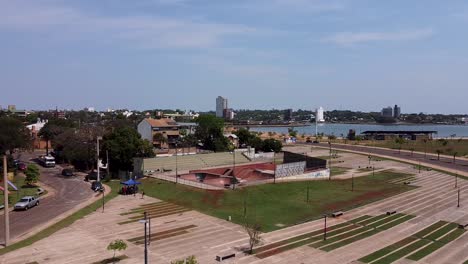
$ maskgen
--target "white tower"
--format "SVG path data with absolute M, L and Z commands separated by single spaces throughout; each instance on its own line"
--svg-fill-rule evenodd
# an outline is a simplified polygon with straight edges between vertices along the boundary
M 324 115 L 324 109 L 321 107 L 320 107 L 316 109 L 316 122 L 325 122 Z

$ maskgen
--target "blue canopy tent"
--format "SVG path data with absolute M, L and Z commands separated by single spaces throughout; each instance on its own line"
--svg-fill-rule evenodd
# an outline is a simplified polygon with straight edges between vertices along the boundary
M 142 183 L 137 181 L 136 181 L 132 179 L 128 180 L 124 182 L 121 182 L 121 184 L 128 186 L 138 185 Z

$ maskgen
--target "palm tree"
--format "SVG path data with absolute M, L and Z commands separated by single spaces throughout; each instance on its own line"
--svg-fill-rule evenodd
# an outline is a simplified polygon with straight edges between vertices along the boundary
M 443 153 L 443 150 L 440 149 L 436 149 L 436 152 L 438 156 L 438 160 L 440 160 L 440 154 Z
M 395 139 L 395 143 L 399 145 L 399 154 L 401 154 L 401 152 L 402 144 L 405 143 L 405 139 L 400 137 L 396 138 Z

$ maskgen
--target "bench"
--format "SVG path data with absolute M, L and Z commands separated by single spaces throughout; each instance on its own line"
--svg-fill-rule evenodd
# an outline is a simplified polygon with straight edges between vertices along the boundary
M 220 262 L 227 259 L 235 257 L 235 253 L 228 253 L 230 254 L 221 255 L 217 255 L 216 257 L 216 261 L 219 261 Z
M 396 214 L 396 213 L 395 209 L 394 211 L 388 211 L 387 210 L 386 215 L 391 215 Z
M 332 213 L 331 216 L 334 217 L 338 217 L 344 214 L 344 212 L 340 211 L 339 211 Z

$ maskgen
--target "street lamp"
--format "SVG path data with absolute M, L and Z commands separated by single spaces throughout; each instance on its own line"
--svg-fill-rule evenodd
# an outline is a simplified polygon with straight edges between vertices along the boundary
M 99 158 L 99 140 L 102 140 L 102 138 L 103 137 L 99 136 L 97 138 L 97 181 L 100 182 L 100 173 Z
M 140 220 L 139 219 L 139 223 L 143 223 L 144 225 L 144 246 L 145 244 L 144 251 L 144 263 L 147 264 L 148 262 L 148 253 L 147 246 L 149 245 L 148 238 L 147 226 L 148 224 L 150 228 L 150 222 L 147 217 L 147 213 L 145 210 L 144 215 L 144 219 Z M 150 234 L 150 229 L 149 232 Z
M 457 206 L 459 209 L 460 205 L 460 188 L 458 188 L 457 197 L 458 197 Z

